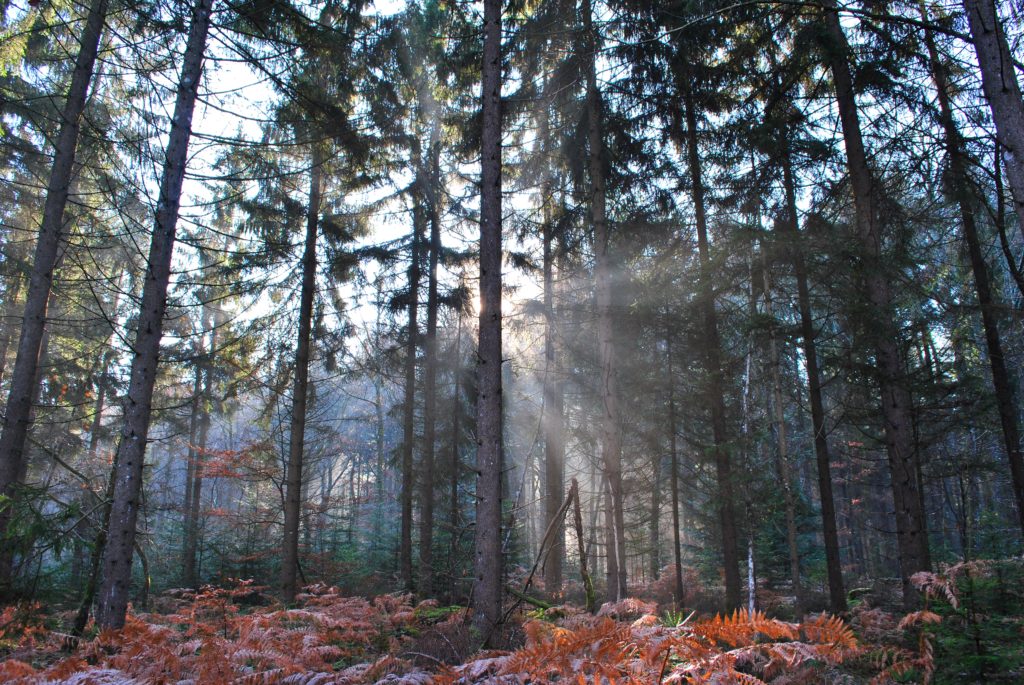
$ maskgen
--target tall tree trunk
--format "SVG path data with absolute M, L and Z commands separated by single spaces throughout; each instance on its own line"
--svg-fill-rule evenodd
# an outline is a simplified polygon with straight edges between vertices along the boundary
M 311 355 L 311 339 L 312 317 L 316 284 L 317 257 L 316 252 L 323 180 L 323 155 L 317 143 L 312 145 L 312 159 L 304 245 L 298 332 L 295 356 L 293 390 L 288 459 L 285 480 L 284 523 L 282 549 L 281 590 L 284 603 L 294 603 L 297 587 L 299 538 L 303 492 L 303 456 L 307 409 L 309 367 Z
M 202 371 L 200 365 L 196 364 L 194 368 L 193 391 L 190 407 L 188 439 L 186 454 L 186 473 L 182 527 L 184 535 L 182 551 L 182 571 L 181 581 L 184 587 L 195 587 L 194 545 L 190 545 L 189 535 L 193 508 L 192 504 L 198 459 L 196 449 L 202 400 Z
M 1005 32 L 999 19 L 994 0 L 962 0 L 977 56 L 982 78 L 983 91 L 991 109 L 998 140 L 1004 151 L 1003 158 L 1016 213 L 1020 221 L 1024 223 L 1024 102 Z
M 937 51 L 932 32 L 925 28 L 925 38 L 939 106 L 939 113 L 949 158 L 950 184 L 959 209 L 964 236 L 967 245 L 981 313 L 993 383 L 1003 436 L 1011 471 L 1013 488 L 1021 530 L 1024 535 L 1024 456 L 1021 449 L 1017 406 L 998 327 L 997 310 L 998 306 L 992 288 L 988 266 L 985 260 L 975 216 L 974 205 L 976 200 L 971 194 L 963 141 L 956 124 L 951 106 L 947 73 Z M 922 3 L 921 11 L 927 21 L 927 16 Z M 1008 75 L 1013 76 L 1012 66 Z M 1024 117 L 1019 122 L 1024 125 Z M 1024 154 L 1024 146 L 1019 149 Z
M 417 198 L 412 210 L 413 230 L 408 278 L 409 283 L 408 306 L 408 323 L 404 367 L 405 381 L 403 411 L 403 436 L 401 458 L 402 480 L 400 498 L 401 516 L 399 554 L 399 570 L 403 585 L 407 591 L 413 591 L 414 585 L 412 536 L 413 516 L 415 421 L 416 359 L 419 342 L 419 326 L 418 322 L 421 238 L 423 230 L 423 213 Z
M 558 330 L 555 300 L 555 269 L 556 255 L 554 198 L 550 151 L 550 93 L 546 93 L 542 105 L 539 134 L 544 155 L 543 179 L 541 188 L 543 220 L 542 232 L 543 248 L 544 365 L 542 424 L 544 445 L 545 526 L 557 518 L 562 505 L 564 482 L 565 439 L 564 430 L 564 389 L 562 384 L 557 342 Z M 550 549 L 544 565 L 545 590 L 552 599 L 557 598 L 561 593 L 563 581 L 563 562 L 565 554 L 565 526 L 564 517 L 556 522 Z
M 70 85 L 61 115 L 61 124 L 55 148 L 42 219 L 29 278 L 16 359 L 13 367 L 0 437 L 0 495 L 13 497 L 26 463 L 26 441 L 31 422 L 32 407 L 36 389 L 41 346 L 58 253 L 65 236 L 64 213 L 70 190 L 81 123 L 107 12 L 108 0 L 93 0 L 90 5 Z M 5 592 L 11 569 L 7 554 L 0 556 L 0 596 Z M 10 523 L 10 506 L 0 510 L 0 538 Z
M 440 167 L 440 143 L 432 138 L 428 153 L 429 163 L 426 192 L 430 232 L 429 241 L 427 319 L 424 347 L 424 434 L 421 489 L 420 558 L 419 591 L 424 596 L 431 596 L 433 588 L 433 528 L 437 399 L 437 372 L 438 364 L 437 325 L 439 301 L 438 282 L 438 265 L 441 248 Z
M 502 166 L 501 87 L 502 79 L 501 18 L 502 0 L 484 0 L 482 96 L 480 244 L 480 288 L 479 339 L 477 355 L 478 392 L 477 405 L 477 469 L 473 604 L 475 625 L 485 637 L 485 643 L 490 643 L 501 620 L 503 557 L 501 539 L 502 491 L 502 310 L 501 306 L 502 226 L 501 203 Z
M 674 597 L 677 610 L 681 608 L 685 597 L 682 576 L 681 528 L 679 486 L 679 467 L 677 435 L 677 412 L 675 396 L 675 382 L 673 366 L 672 335 L 666 330 L 666 362 L 668 383 L 670 450 L 670 483 L 672 503 L 673 547 L 675 567 L 674 580 Z
M 694 100 L 688 83 L 684 83 L 687 155 L 692 186 L 701 272 L 700 299 L 705 333 L 704 358 L 707 376 L 707 401 L 711 409 L 713 454 L 719 491 L 719 517 L 722 536 L 722 546 L 726 593 L 726 608 L 730 611 L 740 608 L 742 602 L 737 529 L 735 518 L 735 500 L 731 461 L 727 446 L 726 412 L 720 338 L 712 277 L 702 166 L 698 148 L 697 121 Z
M 142 484 L 145 449 L 151 417 L 151 405 L 155 382 L 174 244 L 194 108 L 197 97 L 212 9 L 213 0 L 199 0 L 194 10 L 185 52 L 171 127 L 141 302 L 122 430 L 116 459 L 117 465 L 108 539 L 103 562 L 103 577 L 97 621 L 102 627 L 119 628 L 123 626 L 129 598 L 132 560 Z
M 796 601 L 795 612 L 797 618 L 802 617 L 803 596 L 800 572 L 800 562 L 796 516 L 796 498 L 794 494 L 793 478 L 791 473 L 781 375 L 781 361 L 778 346 L 778 335 L 775 323 L 772 296 L 771 266 L 766 259 L 763 265 L 765 313 L 772 320 L 768 338 L 772 385 L 772 399 L 776 427 L 777 463 L 782 489 L 786 523 L 786 534 L 791 580 Z
M 449 601 L 454 604 L 456 595 L 457 562 L 462 514 L 460 508 L 459 486 L 461 470 L 460 445 L 461 441 L 462 385 L 461 370 L 462 318 L 463 312 L 461 307 L 457 314 L 456 334 L 451 367 L 454 371 L 454 381 L 452 409 L 451 438 L 449 461 L 449 547 L 448 552 L 449 586 Z
M 897 535 L 905 606 L 909 608 L 917 603 L 916 593 L 909 579 L 915 572 L 929 570 L 930 562 L 925 518 L 918 492 L 919 487 L 916 470 L 917 450 L 913 426 L 913 407 L 899 342 L 900 333 L 895 311 L 891 285 L 884 267 L 883 242 L 874 197 L 874 181 L 868 164 L 862 137 L 850 64 L 850 49 L 840 24 L 838 14 L 830 0 L 824 15 L 829 41 L 827 53 L 833 80 L 846 149 L 850 182 L 853 191 L 855 227 L 861 250 L 858 268 L 869 306 L 866 313 L 871 319 L 864 328 L 876 354 L 876 373 L 881 392 L 882 416 L 896 515 Z
M 591 221 L 593 226 L 595 260 L 594 273 L 597 314 L 597 337 L 600 372 L 599 392 L 603 412 L 600 427 L 602 462 L 609 493 L 607 503 L 607 535 L 608 545 L 606 575 L 607 580 L 606 591 L 608 601 L 614 602 L 626 596 L 627 587 L 621 459 L 622 445 L 618 389 L 612 273 L 609 251 L 610 238 L 606 213 L 606 187 L 603 132 L 603 104 L 596 77 L 596 54 L 599 42 L 593 20 L 590 0 L 583 0 L 582 14 L 588 58 L 587 85 L 587 102 Z
M 205 352 L 201 351 L 197 371 L 204 379 L 199 398 L 198 425 L 194 447 L 190 447 L 190 455 L 193 460 L 193 477 L 190 484 L 189 508 L 186 515 L 185 537 L 183 567 L 183 576 L 186 586 L 195 588 L 199 586 L 199 575 L 197 569 L 197 553 L 204 465 L 209 429 L 211 421 L 210 408 L 213 398 L 213 374 L 212 361 L 216 352 L 219 321 L 207 305 L 203 305 L 203 337 L 209 331 L 209 342 Z
M 786 198 L 786 216 L 781 225 L 790 241 L 789 254 L 797 286 L 801 337 L 812 422 L 813 439 L 816 461 L 820 505 L 831 611 L 838 614 L 846 611 L 847 605 L 842 570 L 832 483 L 831 465 L 825 416 L 820 369 L 818 364 L 813 315 L 805 260 L 799 241 L 798 212 L 791 154 L 787 138 L 782 161 L 784 190 Z

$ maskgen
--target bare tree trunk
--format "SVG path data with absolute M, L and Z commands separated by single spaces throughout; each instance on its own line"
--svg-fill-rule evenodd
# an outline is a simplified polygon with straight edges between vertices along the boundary
M 850 181 L 853 190 L 855 226 L 861 249 L 859 269 L 867 299 L 867 313 L 872 319 L 865 327 L 868 338 L 875 348 L 877 376 L 880 388 L 885 442 L 888 457 L 896 515 L 897 534 L 905 606 L 909 608 L 918 602 L 910 578 L 914 573 L 929 569 L 930 562 L 925 518 L 918 491 L 919 487 L 916 470 L 917 450 L 913 427 L 913 408 L 899 343 L 900 332 L 895 317 L 892 288 L 884 269 L 882 238 L 874 198 L 874 183 L 864 148 L 849 61 L 850 50 L 839 21 L 838 13 L 831 2 L 824 15 L 830 43 L 828 53 L 846 148 Z
M 454 345 L 452 367 L 454 374 L 451 432 L 451 448 L 449 458 L 449 518 L 450 534 L 448 555 L 449 583 L 449 600 L 455 603 L 458 547 L 462 517 L 460 509 L 459 485 L 461 467 L 460 448 L 462 428 L 460 419 L 462 408 L 461 351 L 462 337 L 462 308 L 457 315 L 456 337 Z
M 502 239 L 501 188 L 502 178 L 501 75 L 501 0 L 484 0 L 482 96 L 480 246 L 480 288 L 479 337 L 477 356 L 478 391 L 477 408 L 477 470 L 474 568 L 475 580 L 472 602 L 475 624 L 485 638 L 485 644 L 491 643 L 501 620 L 503 558 L 501 540 L 502 492 L 502 316 L 501 293 Z
M 299 538 L 303 492 L 303 456 L 307 409 L 309 367 L 311 355 L 311 339 L 312 316 L 316 284 L 317 257 L 316 252 L 323 179 L 323 157 L 318 145 L 313 143 L 309 196 L 302 268 L 302 279 L 294 376 L 288 460 L 285 478 L 285 499 L 281 578 L 282 599 L 287 603 L 294 603 L 297 587 Z
M 13 497 L 26 461 L 25 447 L 31 422 L 33 400 L 36 390 L 41 347 L 49 300 L 60 247 L 65 235 L 64 214 L 70 190 L 81 123 L 107 11 L 108 0 L 93 0 L 90 6 L 67 96 L 61 114 L 61 124 L 55 148 L 41 224 L 31 268 L 16 358 L 12 372 L 0 439 L 0 495 Z M 6 591 L 11 570 L 6 553 L 0 560 L 0 596 Z M 10 519 L 11 507 L 5 507 L 0 512 L 0 538 L 7 529 Z
M 811 410 L 812 426 L 818 478 L 819 495 L 831 611 L 838 614 L 846 611 L 847 605 L 843 579 L 834 500 L 832 489 L 831 460 L 829 450 L 820 372 L 818 364 L 813 315 L 805 261 L 799 242 L 798 213 L 791 155 L 787 144 L 782 162 L 787 215 L 782 225 L 791 242 L 789 253 L 797 285 L 801 336 L 808 387 L 808 397 Z
M 941 123 L 944 131 L 953 191 L 959 209 L 964 236 L 967 245 L 981 313 L 993 383 L 1006 451 L 1011 470 L 1013 489 L 1021 530 L 1024 535 L 1024 456 L 1021 451 L 1017 404 L 1014 395 L 1014 390 L 1007 367 L 998 325 L 997 312 L 998 306 L 992 288 L 988 266 L 985 260 L 975 216 L 974 205 L 976 200 L 971 193 L 962 138 L 956 124 L 950 101 L 947 73 L 939 57 L 931 31 L 925 28 L 925 36 L 933 78 L 935 82 Z M 1005 47 L 1005 39 L 1000 30 L 1001 42 Z M 927 16 L 922 3 L 922 15 Z M 1012 66 L 1008 77 L 1013 78 Z M 972 32 L 976 25 L 972 20 Z M 1019 122 L 1024 125 L 1024 117 Z M 1019 150 L 1024 153 L 1024 145 Z
M 983 91 L 991 109 L 998 140 L 1004 151 L 1004 164 L 1014 202 L 1014 209 L 1020 221 L 1024 222 L 1024 102 L 1005 32 L 999 19 L 994 0 L 962 0 L 977 56 L 982 78 Z
M 187 462 L 186 467 L 185 494 L 183 509 L 183 530 L 184 536 L 182 552 L 182 570 L 181 583 L 187 587 L 195 587 L 194 545 L 190 545 L 189 534 L 191 522 L 193 494 L 198 462 L 196 449 L 201 409 L 202 381 L 202 373 L 201 368 L 197 363 L 194 368 L 193 393 L 190 405 L 188 440 L 186 455 Z
M 426 334 L 424 340 L 424 434 L 421 487 L 420 558 L 419 590 L 422 596 L 431 596 L 433 588 L 433 531 L 435 454 L 437 401 L 437 323 L 439 302 L 438 283 L 438 265 L 441 248 L 440 222 L 440 143 L 432 138 L 429 152 L 429 173 L 426 190 L 430 229 L 428 267 L 428 288 Z
M 596 77 L 596 53 L 599 41 L 593 20 L 590 0 L 583 0 L 582 14 L 588 58 L 587 85 L 587 101 L 591 221 L 593 225 L 595 258 L 594 273 L 597 313 L 597 336 L 600 371 L 599 393 L 603 410 L 600 429 L 603 468 L 609 491 L 606 516 L 608 547 L 606 572 L 607 582 L 606 591 L 607 601 L 613 602 L 627 596 L 627 583 L 621 462 L 622 442 L 619 409 L 616 350 L 614 325 L 612 269 L 609 253 L 609 235 L 606 211 L 606 188 L 603 133 L 602 129 L 603 105 Z
M 197 97 L 212 9 L 213 0 L 199 0 L 193 13 L 173 115 L 141 303 L 122 430 L 116 460 L 117 464 L 108 539 L 103 562 L 103 577 L 97 621 L 102 627 L 119 628 L 123 626 L 129 598 L 132 560 L 142 484 L 144 460 L 166 303 L 173 249 L 194 108 Z
M 696 114 L 693 95 L 689 91 L 689 84 L 683 84 L 685 95 L 685 109 L 688 162 L 692 184 L 701 272 L 700 295 L 705 334 L 704 354 L 707 376 L 707 400 L 711 409 L 713 452 L 719 491 L 719 509 L 726 593 L 726 607 L 729 611 L 738 609 L 742 604 L 737 530 L 735 518 L 735 500 L 731 461 L 726 444 L 727 440 L 726 412 L 721 355 L 721 345 L 713 287 L 702 169 L 698 146 Z

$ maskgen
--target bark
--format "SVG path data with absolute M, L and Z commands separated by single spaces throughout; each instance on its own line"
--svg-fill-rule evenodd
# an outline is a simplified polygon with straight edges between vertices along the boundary
M 606 539 L 608 543 L 606 574 L 606 601 L 613 602 L 626 597 L 627 587 L 622 480 L 622 450 L 613 301 L 612 268 L 609 251 L 610 240 L 606 212 L 606 182 L 604 165 L 603 104 L 596 77 L 596 54 L 598 47 L 598 35 L 594 27 L 590 0 L 584 0 L 581 11 L 586 35 L 588 60 L 587 83 L 587 102 L 590 192 L 590 216 L 593 227 L 595 259 L 594 272 L 597 318 L 598 357 L 600 368 L 599 394 L 601 399 L 602 413 L 600 428 L 602 463 L 609 494 L 606 504 Z
M 741 607 L 741 582 L 739 566 L 738 536 L 735 518 L 735 500 L 731 461 L 727 445 L 726 412 L 720 338 L 713 288 L 702 167 L 698 147 L 696 114 L 693 94 L 688 91 L 688 84 L 684 84 L 685 93 L 686 143 L 695 214 L 701 274 L 700 299 L 705 334 L 704 361 L 707 377 L 707 401 L 710 406 L 713 444 L 712 450 L 719 492 L 719 519 L 722 537 L 722 546 L 726 593 L 726 610 L 732 611 Z
M 462 335 L 462 313 L 461 308 L 457 316 L 456 335 L 453 352 L 454 388 L 452 407 L 451 440 L 449 460 L 449 518 L 450 534 L 448 556 L 448 567 L 450 576 L 449 587 L 449 600 L 455 602 L 459 541 L 461 521 L 459 486 L 461 467 L 460 449 L 462 428 L 460 419 L 462 407 L 461 357 Z
M 299 540 L 303 491 L 303 456 L 307 409 L 309 369 L 311 354 L 311 334 L 317 264 L 316 251 L 323 180 L 323 156 L 315 143 L 313 147 L 303 257 L 298 336 L 296 346 L 288 459 L 285 480 L 284 523 L 282 549 L 281 589 L 283 600 L 289 604 L 294 602 L 297 589 L 297 575 L 299 567 Z
M 943 128 L 949 163 L 950 185 L 959 210 L 964 237 L 967 244 L 984 329 L 989 361 L 1006 452 L 1011 470 L 1013 490 L 1018 514 L 1018 522 L 1024 534 L 1024 455 L 1021 451 L 1017 404 L 1013 386 L 1007 366 L 998 324 L 998 307 L 993 290 L 988 265 L 985 260 L 975 214 L 975 199 L 971 194 L 964 143 L 956 124 L 950 101 L 948 78 L 945 68 L 939 57 L 931 31 L 926 29 L 925 37 L 933 79 L 935 83 L 941 124 Z
M 32 419 L 33 399 L 36 393 L 40 354 L 50 296 L 60 248 L 65 239 L 64 213 L 70 190 L 82 117 L 93 73 L 109 0 L 93 0 L 90 6 L 69 88 L 61 115 L 61 123 L 55 148 L 40 228 L 30 272 L 16 357 L 12 371 L 0 438 L 0 495 L 12 496 L 26 465 L 26 442 Z M 0 538 L 7 529 L 11 508 L 0 510 Z M 0 591 L 6 586 L 10 570 L 9 564 L 3 562 L 0 571 Z
M 1024 102 L 1005 32 L 999 19 L 994 0 L 962 0 L 981 72 L 983 92 L 990 106 L 996 130 L 997 139 L 1003 150 L 1003 159 L 1016 213 L 1020 221 L 1024 222 Z
M 157 368 L 175 236 L 194 108 L 197 97 L 212 9 L 213 0 L 199 0 L 193 12 L 171 126 L 140 308 L 122 429 L 116 459 L 117 465 L 108 539 L 103 561 L 103 574 L 97 623 L 108 628 L 123 627 L 129 598 L 132 559 L 142 486 L 145 449 L 151 417 L 151 406 Z
M 438 284 L 438 265 L 441 248 L 440 224 L 441 220 L 439 199 L 440 193 L 440 143 L 432 139 L 429 154 L 429 169 L 426 192 L 430 232 L 429 240 L 427 318 L 424 342 L 424 433 L 421 487 L 420 558 L 419 591 L 424 596 L 431 597 L 433 588 L 433 527 L 437 398 L 437 370 L 438 366 L 437 325 L 439 301 Z
M 808 397 L 811 410 L 813 437 L 817 470 L 819 495 L 831 611 L 838 614 L 846 611 L 847 605 L 842 571 L 836 514 L 832 486 L 831 463 L 825 417 L 821 378 L 815 341 L 814 319 L 811 304 L 806 265 L 799 242 L 798 213 L 791 155 L 787 141 L 782 162 L 787 214 L 781 226 L 791 241 L 789 256 L 792 263 L 798 292 L 798 306 L 800 317 L 800 331 L 808 388 Z
M 917 595 L 909 578 L 916 572 L 928 570 L 930 565 L 925 516 L 921 506 L 916 468 L 918 454 L 913 425 L 913 407 L 899 342 L 900 333 L 896 317 L 892 287 L 884 267 L 882 234 L 874 196 L 874 181 L 868 163 L 862 137 L 849 59 L 850 50 L 839 21 L 838 13 L 831 4 L 824 17 L 830 43 L 827 52 L 833 78 L 847 156 L 849 177 L 853 193 L 856 236 L 860 243 L 859 273 L 867 300 L 867 314 L 871 319 L 864 328 L 868 340 L 874 349 L 877 380 L 880 388 L 884 434 L 895 507 L 898 545 L 905 606 L 909 608 L 917 604 Z
M 477 470 L 474 566 L 475 583 L 473 593 L 474 623 L 489 646 L 501 619 L 503 555 L 501 541 L 502 491 L 502 319 L 501 298 L 502 234 L 501 197 L 502 167 L 501 134 L 501 52 L 501 0 L 484 0 L 482 96 L 480 243 L 480 289 L 479 338 L 477 356 L 478 395 L 477 402 Z

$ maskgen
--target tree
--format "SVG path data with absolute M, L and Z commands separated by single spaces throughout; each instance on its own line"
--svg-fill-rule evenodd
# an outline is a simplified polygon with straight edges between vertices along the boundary
M 50 294 L 60 246 L 65 237 L 65 210 L 70 192 L 81 123 L 107 12 L 108 0 L 93 0 L 90 5 L 67 95 L 61 115 L 61 124 L 54 152 L 43 215 L 30 272 L 16 360 L 12 374 L 0 442 L 0 495 L 13 497 L 16 487 L 24 478 L 26 467 L 25 447 L 31 421 L 31 410 L 38 383 L 37 376 Z M 9 580 L 11 558 L 6 554 L 0 554 L 0 594 L 4 593 Z M 9 524 L 10 507 L 0 508 L 0 535 L 5 533 Z
M 176 97 L 148 260 L 133 350 L 133 357 L 119 445 L 115 459 L 115 483 L 108 535 L 103 562 L 103 581 L 101 585 L 97 623 L 105 627 L 118 628 L 123 626 L 128 603 L 137 518 L 139 513 L 145 452 L 151 417 L 151 404 L 156 376 L 172 257 L 193 115 L 203 70 L 203 62 L 214 0 L 199 0 L 194 7 Z
M 484 637 L 485 643 L 491 643 L 501 622 L 503 559 L 501 534 L 502 498 L 502 273 L 502 235 L 501 190 L 502 180 L 501 101 L 502 69 L 501 0 L 484 0 L 481 85 L 482 91 L 480 204 L 480 302 L 477 359 L 477 471 L 473 606 L 476 626 Z

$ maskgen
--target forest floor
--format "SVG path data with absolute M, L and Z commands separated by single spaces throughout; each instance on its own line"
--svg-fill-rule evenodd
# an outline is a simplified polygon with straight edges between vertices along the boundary
M 38 603 L 10 606 L 0 612 L 0 682 L 16 684 L 61 683 L 76 685 L 171 683 L 201 685 L 279 683 L 291 685 L 376 684 L 402 685 L 500 683 L 767 683 L 777 685 L 796 683 L 1024 683 L 1024 562 L 973 562 L 945 568 L 941 574 L 919 574 L 914 578 L 924 597 L 923 609 L 902 617 L 860 600 L 845 619 L 813 614 L 797 624 L 743 611 L 726 617 L 676 613 L 636 598 L 604 606 L 595 616 L 569 605 L 546 610 L 518 610 L 508 617 L 507 650 L 478 651 L 481 637 L 468 627 L 467 610 L 427 600 L 414 605 L 410 595 L 384 595 L 371 599 L 344 596 L 326 585 L 309 586 L 292 609 L 273 602 L 246 581 L 229 588 L 208 587 L 199 592 L 169 591 L 158 598 L 160 612 L 131 614 L 123 631 L 93 631 L 79 641 L 62 631 L 72 617 L 71 612 L 47 612 Z

